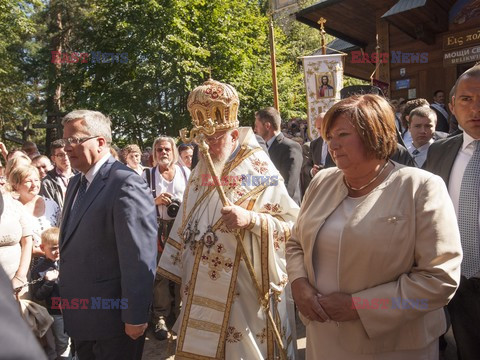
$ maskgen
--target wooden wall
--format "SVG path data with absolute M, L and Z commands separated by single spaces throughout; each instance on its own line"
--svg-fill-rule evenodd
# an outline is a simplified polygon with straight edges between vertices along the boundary
M 457 71 L 457 66 L 450 66 L 444 67 L 443 60 L 443 37 L 447 34 L 459 32 L 470 29 L 480 28 L 480 16 L 462 25 L 451 24 L 448 32 L 436 35 L 434 44 L 428 45 L 421 41 L 412 38 L 393 25 L 387 23 L 383 20 L 378 19 L 379 13 L 384 13 L 382 9 L 377 12 L 377 30 L 379 34 L 379 43 L 383 48 L 380 52 L 400 51 L 410 53 L 428 53 L 428 63 L 392 63 L 380 65 L 380 80 L 390 82 L 390 98 L 395 99 L 401 98 L 408 99 L 408 89 L 396 90 L 394 81 L 405 79 L 410 79 L 410 89 L 416 89 L 416 97 L 426 98 L 429 102 L 433 101 L 433 93 L 437 90 L 443 90 L 447 96 L 451 88 L 460 74 Z M 353 64 L 351 54 L 346 57 L 345 66 L 345 74 L 351 76 L 369 81 L 372 73 L 375 69 L 375 65 L 371 63 Z M 374 38 L 364 51 L 369 54 L 374 53 L 376 44 Z M 406 74 L 402 77 L 399 72 L 401 68 L 406 68 Z
M 443 56 L 444 52 L 442 48 L 443 34 L 437 34 L 434 45 L 428 45 L 421 41 L 414 40 L 394 26 L 390 26 L 390 50 L 392 51 L 428 53 L 428 62 L 416 64 L 398 64 L 390 63 L 391 99 L 402 97 L 408 99 L 408 89 L 395 90 L 395 81 L 403 79 L 410 79 L 410 88 L 416 88 L 416 97 L 425 98 L 431 103 L 434 91 L 439 90 L 444 90 L 447 95 L 456 80 L 456 66 L 444 68 L 443 63 Z M 403 78 L 400 74 L 400 68 L 406 68 L 406 74 Z

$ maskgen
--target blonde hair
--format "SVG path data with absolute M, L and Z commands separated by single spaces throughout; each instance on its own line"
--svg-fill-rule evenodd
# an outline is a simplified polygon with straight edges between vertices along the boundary
M 141 155 L 142 153 L 139 146 L 135 144 L 130 144 L 126 146 L 125 147 L 123 150 L 123 154 L 125 158 L 131 153 L 137 153 Z
M 11 172 L 16 168 L 20 166 L 32 165 L 31 164 L 32 162 L 30 158 L 25 154 L 22 153 L 8 160 L 6 164 L 5 173 L 6 178 L 8 178 Z
M 9 175 L 8 179 L 8 183 L 12 190 L 16 190 L 16 186 L 20 185 L 25 179 L 28 176 L 34 174 L 38 176 L 40 178 L 39 172 L 37 168 L 35 166 L 31 165 L 22 165 L 24 166 L 19 166 L 13 169 Z
M 42 245 L 54 245 L 58 244 L 59 240 L 60 229 L 57 227 L 52 227 L 47 229 L 41 233 L 41 241 Z

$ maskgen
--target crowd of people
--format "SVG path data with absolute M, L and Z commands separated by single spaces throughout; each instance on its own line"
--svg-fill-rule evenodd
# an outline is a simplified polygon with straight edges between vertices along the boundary
M 314 121 L 318 138 L 308 143 L 306 122 L 296 119 L 282 124 L 280 113 L 272 106 L 257 111 L 253 128 L 238 126 L 238 95 L 231 85 L 209 80 L 191 92 L 187 105 L 194 126 L 189 136 L 183 133 L 181 141 L 166 135 L 159 136 L 147 150 L 133 143 L 119 150 L 113 147 L 110 120 L 102 113 L 89 110 L 73 110 L 62 119 L 63 138 L 53 142 L 46 157 L 32 141 L 10 151 L 0 142 L 0 151 L 6 163 L 0 184 L 0 269 L 10 280 L 11 291 L 24 309 L 42 305 L 28 325 L 42 341 L 43 351 L 34 348 L 28 359 L 141 359 L 147 326 L 151 326 L 155 338 L 162 342 L 176 335 L 176 359 L 296 359 L 295 317 L 297 313 L 307 330 L 306 359 L 438 359 L 446 344 L 442 339 L 451 322 L 460 360 L 480 358 L 479 316 L 480 274 L 480 65 L 474 66 L 462 74 L 449 94 L 447 110 L 444 91 L 435 91 L 432 104 L 424 99 L 390 101 L 374 94 L 353 95 L 341 100 Z

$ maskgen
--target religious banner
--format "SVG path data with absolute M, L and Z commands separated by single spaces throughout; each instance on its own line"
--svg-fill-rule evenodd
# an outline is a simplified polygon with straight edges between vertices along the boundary
M 316 139 L 319 135 L 314 124 L 316 118 L 320 113 L 325 112 L 338 101 L 340 100 L 340 91 L 343 87 L 343 58 L 344 54 L 335 54 L 333 55 L 319 55 L 302 57 L 304 70 L 304 74 L 307 98 L 308 112 L 308 135 L 310 139 Z

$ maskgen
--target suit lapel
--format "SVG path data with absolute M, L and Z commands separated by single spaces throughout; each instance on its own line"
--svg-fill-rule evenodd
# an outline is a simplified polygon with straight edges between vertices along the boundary
M 325 160 L 325 165 L 326 169 L 328 167 L 335 167 L 337 166 L 335 162 L 333 160 L 329 152 L 327 152 L 326 161 Z
M 443 150 L 441 155 L 444 159 L 437 159 L 442 164 L 438 175 L 440 175 L 444 180 L 448 189 L 450 175 L 453 165 L 458 153 L 460 148 L 463 143 L 463 133 L 453 138 L 447 144 L 446 148 Z
M 270 156 L 272 153 L 270 152 L 272 152 L 278 143 L 282 142 L 284 137 L 283 133 L 279 133 L 276 137 L 274 141 L 273 141 L 271 145 L 268 149 Z
M 62 220 L 60 230 L 60 248 L 62 247 L 65 239 L 65 227 L 68 221 L 68 220 L 75 196 L 78 190 L 80 184 L 81 174 L 77 174 L 69 181 L 62 213 Z
M 61 246 L 63 247 L 68 241 L 80 222 L 88 208 L 97 197 L 101 190 L 105 187 L 106 179 L 115 160 L 113 158 L 109 158 L 106 163 L 102 166 L 89 186 L 85 195 L 85 197 L 78 211 L 78 216 L 70 222 L 69 226 L 65 230 L 64 226 L 68 223 L 68 219 L 75 195 L 79 186 L 80 179 L 80 175 L 76 176 L 76 181 L 74 186 L 72 186 L 75 190 L 70 193 L 66 204 L 65 213 L 66 217 L 62 222 L 62 235 L 63 240 Z
M 323 139 L 320 137 L 311 142 L 311 146 L 313 163 L 318 166 L 321 162 L 322 150 L 323 143 Z
M 311 145 L 312 153 L 314 164 L 318 164 L 317 165 L 321 163 L 322 150 L 323 144 L 323 138 L 320 137 L 313 141 L 312 141 Z M 336 167 L 335 163 L 331 157 L 329 152 L 327 149 L 327 155 L 325 161 L 324 167 L 326 168 L 331 167 Z

